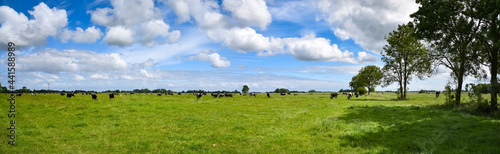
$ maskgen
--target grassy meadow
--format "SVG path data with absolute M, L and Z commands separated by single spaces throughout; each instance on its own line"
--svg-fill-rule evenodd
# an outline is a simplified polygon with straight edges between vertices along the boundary
M 394 100 L 396 93 L 377 93 L 348 100 L 345 94 L 331 100 L 328 93 L 302 94 L 281 96 L 273 93 L 269 99 L 263 93 L 253 97 L 236 95 L 232 98 L 213 98 L 208 95 L 197 100 L 195 96 L 189 94 L 166 96 L 146 95 L 142 94 L 115 96 L 114 100 L 107 99 L 107 94 L 98 95 L 99 101 L 91 100 L 91 96 L 78 94 L 72 98 L 55 94 L 40 94 L 36 96 L 24 95 L 17 98 L 16 109 L 16 146 L 8 145 L 8 130 L 10 118 L 7 117 L 9 106 L 6 95 L 0 94 L 3 101 L 0 105 L 0 132 L 1 136 L 0 153 L 141 153 L 145 152 L 158 153 L 496 153 L 500 152 L 500 119 L 444 109 L 436 106 L 444 102 L 444 97 L 435 98 L 434 94 L 423 94 L 409 93 L 409 100 L 403 101 Z

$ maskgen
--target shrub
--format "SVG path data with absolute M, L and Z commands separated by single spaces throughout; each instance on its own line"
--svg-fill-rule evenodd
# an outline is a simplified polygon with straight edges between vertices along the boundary
M 367 93 L 367 91 L 365 87 L 361 87 L 357 88 L 356 92 L 360 95 L 363 95 Z
M 448 106 L 454 106 L 455 104 L 455 98 L 453 94 L 453 88 L 452 90 L 449 82 L 445 87 L 445 91 L 444 89 L 443 93 L 445 97 L 445 105 Z

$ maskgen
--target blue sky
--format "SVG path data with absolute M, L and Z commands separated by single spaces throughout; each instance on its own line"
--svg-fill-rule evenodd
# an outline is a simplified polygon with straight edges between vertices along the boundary
M 291 1 L 271 0 L 225 0 L 221 1 L 207 0 L 95 0 L 73 1 L 66 0 L 32 1 L 18 1 L 2 0 L 0 10 L 0 47 L 6 49 L 7 42 L 14 42 L 17 47 L 17 88 L 25 86 L 31 89 L 47 89 L 47 83 L 50 83 L 50 89 L 65 90 L 127 90 L 147 88 L 151 89 L 162 88 L 178 91 L 195 89 L 212 90 L 241 90 L 243 85 L 249 85 L 251 91 L 272 91 L 277 88 L 287 88 L 291 90 L 307 91 L 313 89 L 319 91 L 336 91 L 349 88 L 348 83 L 360 68 L 369 65 L 383 66 L 380 53 L 386 43 L 383 36 L 412 19 L 408 16 L 419 8 L 413 0 L 397 0 L 375 1 L 357 0 L 349 1 L 327 0 L 295 0 Z M 409 86 L 410 90 L 430 89 L 441 90 L 449 79 L 449 70 L 440 68 L 436 75 L 424 81 L 414 79 Z M 376 90 L 396 90 L 396 84 L 386 87 L 377 87 Z M 7 72 L 3 71 L 0 81 L 4 86 L 7 82 Z M 2 54 L 0 62 L 6 66 L 6 54 Z M 467 82 L 478 82 L 470 78 Z

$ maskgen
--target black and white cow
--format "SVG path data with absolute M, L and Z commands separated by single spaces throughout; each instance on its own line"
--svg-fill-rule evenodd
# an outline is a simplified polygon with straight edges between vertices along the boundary
M 253 93 L 250 93 L 250 98 L 252 96 L 256 97 L 256 93 L 255 92 L 251 92 Z
M 270 97 L 270 93 L 268 91 L 267 96 L 269 99 Z
M 201 93 L 197 93 L 193 94 L 196 95 L 197 99 L 199 99 L 204 95 Z

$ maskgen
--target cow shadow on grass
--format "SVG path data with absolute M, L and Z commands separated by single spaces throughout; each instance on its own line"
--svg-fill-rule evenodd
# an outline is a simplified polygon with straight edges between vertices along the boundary
M 437 109 L 417 106 L 399 106 L 395 107 L 379 106 L 355 106 L 347 108 L 347 113 L 341 116 L 330 120 L 342 120 L 340 122 L 345 122 L 346 128 L 339 136 L 341 146 L 346 147 L 350 147 L 361 148 L 374 153 L 478 153 L 495 153 L 500 151 L 500 136 L 497 129 L 500 128 L 500 120 Z

